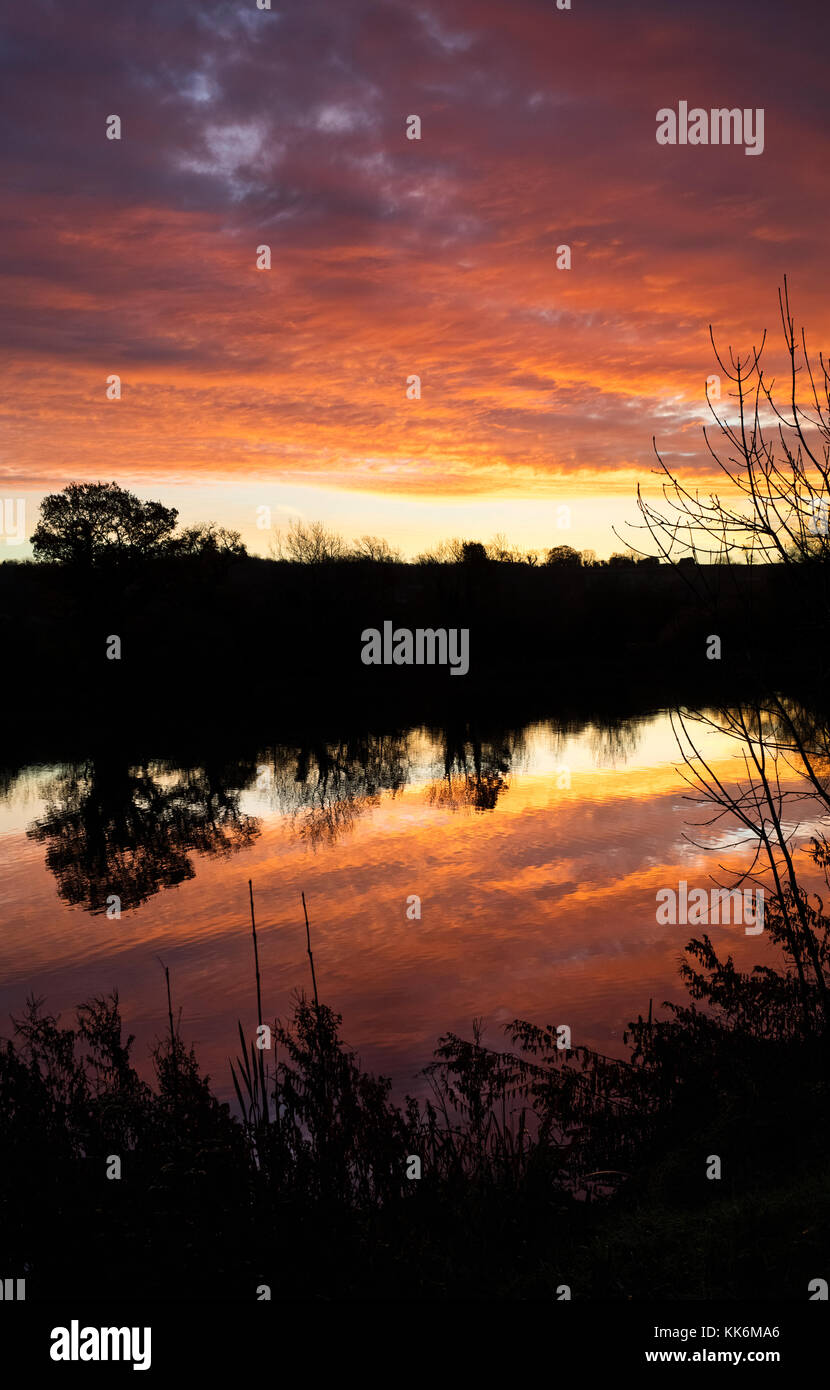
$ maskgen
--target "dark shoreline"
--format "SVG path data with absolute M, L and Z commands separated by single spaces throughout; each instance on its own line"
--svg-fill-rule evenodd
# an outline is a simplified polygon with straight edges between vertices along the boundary
M 248 558 L 207 565 L 198 560 L 156 561 L 137 571 L 79 575 L 56 565 L 0 565 L 0 639 L 7 654 L 3 698 L 15 753 L 41 761 L 101 739 L 134 746 L 194 740 L 226 743 L 229 727 L 245 740 L 339 736 L 345 729 L 498 722 L 527 723 L 542 717 L 619 718 L 658 708 L 725 704 L 746 694 L 785 689 L 813 705 L 825 699 L 828 653 L 813 614 L 823 611 L 810 574 L 785 567 L 743 568 L 641 566 L 589 569 L 490 564 L 476 566 L 337 563 L 313 567 Z M 437 666 L 365 666 L 361 660 L 363 630 L 391 620 L 400 628 L 466 628 L 470 635 L 470 670 L 463 677 Z M 713 632 L 721 638 L 721 659 L 707 659 L 707 641 Z M 121 659 L 106 659 L 107 638 L 121 637 Z

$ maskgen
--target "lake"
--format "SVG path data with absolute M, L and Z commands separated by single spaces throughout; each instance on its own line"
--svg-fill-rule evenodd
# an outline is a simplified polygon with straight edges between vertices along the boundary
M 687 1001 L 677 971 L 686 941 L 706 929 L 722 954 L 732 951 L 739 966 L 773 961 L 766 935 L 748 936 L 741 925 L 660 925 L 655 894 L 682 881 L 707 889 L 727 879 L 716 866 L 748 863 L 747 845 L 729 820 L 701 829 L 712 812 L 690 800 L 669 715 L 661 712 L 605 726 L 541 722 L 493 734 L 420 728 L 303 748 L 277 744 L 223 763 L 181 766 L 167 757 L 133 766 L 100 755 L 79 763 L 23 768 L 0 783 L 0 852 L 4 866 L 0 894 L 0 1033 L 32 992 L 66 1018 L 77 1002 L 117 987 L 139 1070 L 149 1077 L 148 1048 L 167 1026 L 163 961 L 170 969 L 174 1008 L 218 1094 L 233 1098 L 227 1058 L 238 1050 L 237 1018 L 252 1036 L 257 1012 L 247 881 L 253 880 L 265 1018 L 287 1017 L 293 990 L 311 990 L 301 895 L 306 894 L 320 998 L 343 1016 L 343 1034 L 368 1069 L 392 1076 L 395 1096 L 426 1091 L 420 1072 L 442 1032 L 470 1035 L 473 1017 L 483 1018 L 485 1043 L 502 1045 L 504 1024 L 516 1016 L 571 1028 L 572 1042 L 622 1056 L 625 1024 L 665 1000 Z M 737 747 L 723 732 L 703 727 L 699 746 L 726 784 L 738 776 Z

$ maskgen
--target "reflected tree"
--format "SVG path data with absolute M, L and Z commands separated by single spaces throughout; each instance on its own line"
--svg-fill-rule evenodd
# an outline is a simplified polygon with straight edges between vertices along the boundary
M 827 925 L 820 896 L 806 892 L 805 881 L 810 871 L 827 875 L 830 852 L 827 836 L 821 827 L 830 812 L 830 728 L 825 721 L 796 702 L 777 697 L 712 712 L 676 712 L 673 723 L 687 781 L 697 794 L 694 799 L 709 812 L 701 824 L 708 829 L 726 824 L 747 848 L 747 862 L 728 887 L 735 888 L 749 881 L 764 891 L 767 900 L 765 927 L 792 961 L 792 976 L 786 975 L 782 988 L 787 995 L 794 984 L 807 1030 L 826 1030 L 830 1019 L 830 986 L 826 947 Z M 728 778 L 701 749 L 700 729 L 714 730 L 732 740 L 736 747 L 735 776 Z M 692 943 L 695 952 L 711 971 L 731 973 L 731 960 L 721 965 L 706 935 L 701 942 Z
M 297 747 L 278 746 L 269 751 L 267 766 L 270 770 L 274 804 L 281 813 L 290 817 L 299 836 L 312 844 L 331 843 L 351 830 L 367 809 L 380 803 L 382 793 L 396 795 L 409 781 L 411 766 L 407 734 L 370 735 L 338 742 L 310 742 Z
M 425 796 L 429 805 L 454 809 L 465 807 L 481 811 L 494 810 L 499 798 L 509 787 L 508 776 L 517 750 L 518 740 L 516 735 L 506 734 L 491 741 L 484 741 L 466 729 L 460 730 L 448 730 L 444 736 L 443 777 L 430 783 Z
M 254 767 L 246 764 L 178 770 L 159 764 L 130 767 L 97 758 L 66 770 L 49 788 L 45 813 L 28 829 L 29 838 L 46 846 L 46 864 L 57 880 L 59 894 L 66 902 L 95 914 L 105 912 L 111 895 L 117 895 L 122 910 L 138 907 L 158 892 L 194 877 L 192 853 L 228 856 L 249 846 L 259 834 L 260 822 L 239 810 L 240 788 L 253 781 Z
M 634 720 L 625 721 L 599 721 L 591 726 L 589 740 L 592 755 L 596 766 L 602 768 L 615 768 L 620 764 L 626 764 L 636 753 L 640 741 L 642 724 Z

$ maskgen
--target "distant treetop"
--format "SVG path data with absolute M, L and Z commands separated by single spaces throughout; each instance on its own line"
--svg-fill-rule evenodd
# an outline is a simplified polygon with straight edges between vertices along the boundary
M 72 483 L 60 492 L 47 495 L 41 504 L 39 521 L 32 538 L 35 559 L 86 568 L 126 560 L 168 555 L 245 555 L 246 550 L 239 533 L 208 523 L 199 523 L 174 536 L 179 511 L 156 501 L 143 501 L 116 483 Z

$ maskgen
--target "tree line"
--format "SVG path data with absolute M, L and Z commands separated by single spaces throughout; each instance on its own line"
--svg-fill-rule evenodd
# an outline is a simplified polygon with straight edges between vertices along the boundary
M 241 559 L 249 554 L 239 532 L 207 521 L 176 531 L 178 510 L 155 500 L 145 501 L 114 482 L 72 483 L 59 492 L 47 495 L 41 504 L 40 517 L 32 539 L 34 558 L 40 561 L 87 569 L 125 561 L 168 557 L 221 556 Z M 530 550 L 511 545 L 503 534 L 497 534 L 489 543 L 454 537 L 414 557 L 417 565 L 451 565 L 514 564 L 530 566 L 598 567 L 658 563 L 655 557 L 639 556 L 632 551 L 614 553 L 608 561 L 599 560 L 592 549 L 580 550 L 565 544 Z M 307 522 L 296 517 L 284 533 L 278 530 L 270 548 L 271 559 L 302 565 L 319 565 L 346 561 L 407 564 L 405 557 L 384 538 L 365 534 L 350 543 L 319 520 Z

